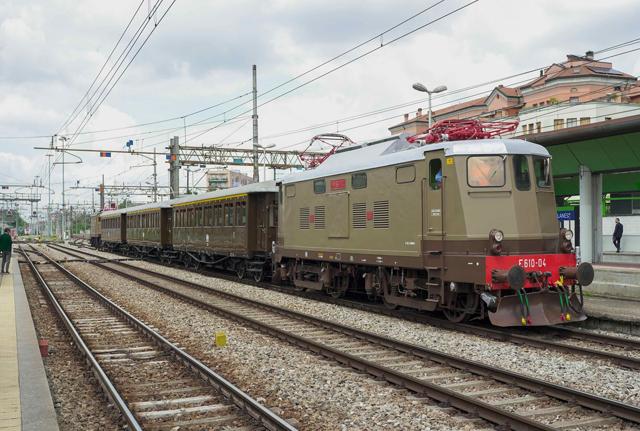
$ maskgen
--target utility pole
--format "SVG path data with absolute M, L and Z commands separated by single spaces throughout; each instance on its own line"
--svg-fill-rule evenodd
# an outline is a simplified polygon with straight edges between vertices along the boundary
M 257 101 L 257 72 L 256 65 L 253 65 L 252 72 L 253 70 L 253 113 L 252 117 L 253 121 L 253 182 L 259 182 L 258 149 L 258 124 Z
M 104 194 L 105 192 L 104 177 L 104 173 L 102 176 L 102 181 L 100 185 L 99 191 L 100 195 L 100 211 L 101 213 L 104 209 L 105 203 L 105 198 Z
M 63 136 L 62 145 L 62 236 L 61 234 L 63 243 L 65 239 L 66 227 L 65 201 L 65 141 Z
M 154 146 L 153 164 L 153 168 L 154 190 L 153 196 L 154 202 L 157 202 L 158 192 L 157 171 L 156 150 Z
M 188 166 L 186 169 L 186 194 L 190 194 L 190 170 Z
M 176 198 L 179 194 L 179 162 L 178 158 L 179 152 L 179 136 L 174 136 L 170 141 L 170 166 L 169 170 L 170 176 L 170 199 Z
M 53 154 L 47 154 L 48 162 L 48 195 L 47 218 L 47 234 L 50 238 L 52 235 L 51 210 L 51 168 L 52 170 L 51 163 L 51 157 L 53 157 Z M 52 136 L 52 149 L 53 147 L 53 138 Z

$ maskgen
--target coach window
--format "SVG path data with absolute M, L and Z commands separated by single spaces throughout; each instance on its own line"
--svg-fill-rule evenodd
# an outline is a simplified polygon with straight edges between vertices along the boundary
M 238 220 L 238 225 L 241 226 L 245 226 L 247 221 L 247 219 L 246 202 L 240 202 L 236 203 L 236 208 Z
M 441 188 L 442 184 L 442 163 L 441 159 L 432 159 L 429 163 L 429 185 L 432 190 L 437 190 Z
M 212 226 L 213 224 L 213 208 L 212 206 L 209 206 L 205 207 L 205 217 L 206 221 L 205 225 L 208 226 Z
M 363 172 L 364 173 L 358 173 L 352 174 L 351 179 L 351 185 L 353 189 L 359 189 L 366 188 L 367 186 L 367 174 Z
M 320 179 L 322 180 L 314 180 L 313 185 L 314 189 L 314 193 L 319 194 L 325 193 L 326 189 L 326 184 L 324 179 Z
M 528 161 L 527 157 L 523 155 L 515 155 L 513 158 L 514 172 L 515 182 L 517 190 L 525 191 L 530 190 L 531 183 L 530 178 L 529 168 Z
M 537 156 L 533 158 L 534 171 L 536 178 L 536 183 L 538 187 L 546 188 L 551 187 L 551 174 L 550 159 L 546 157 L 539 157 Z
M 232 203 L 228 203 L 224 205 L 225 211 L 225 226 L 233 226 L 233 205 Z
M 278 221 L 278 209 L 277 202 L 275 201 L 274 200 L 269 208 L 269 226 L 272 227 L 277 227 Z
M 504 156 L 495 155 L 497 156 L 472 156 L 467 159 L 467 177 L 468 185 L 472 187 L 501 187 L 505 185 L 505 179 Z

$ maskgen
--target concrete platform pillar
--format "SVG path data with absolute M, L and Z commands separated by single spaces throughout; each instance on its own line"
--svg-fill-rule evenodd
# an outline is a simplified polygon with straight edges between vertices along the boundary
M 593 260 L 593 198 L 592 175 L 590 169 L 586 166 L 580 166 L 579 169 L 580 216 L 580 257 L 582 262 L 592 262 Z
M 592 216 L 593 224 L 593 262 L 602 262 L 603 244 L 602 219 L 602 207 L 603 185 L 603 175 L 598 173 L 592 173 L 592 196 L 593 218 Z

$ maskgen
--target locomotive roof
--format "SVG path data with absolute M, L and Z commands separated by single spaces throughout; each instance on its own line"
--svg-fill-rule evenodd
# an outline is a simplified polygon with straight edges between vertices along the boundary
M 499 139 L 448 141 L 420 146 L 409 143 L 406 139 L 409 135 L 404 134 L 396 139 L 350 147 L 342 151 L 338 151 L 315 169 L 291 174 L 281 180 L 285 184 L 381 167 L 423 160 L 426 152 L 444 150 L 445 156 L 468 155 L 493 155 L 516 154 L 537 155 L 550 158 L 549 152 L 541 145 L 517 139 Z
M 242 186 L 219 190 L 196 195 L 192 195 L 170 200 L 169 202 L 171 206 L 174 206 L 182 204 L 232 196 L 253 193 L 278 192 L 278 189 L 275 181 L 263 181 L 265 182 L 254 183 Z

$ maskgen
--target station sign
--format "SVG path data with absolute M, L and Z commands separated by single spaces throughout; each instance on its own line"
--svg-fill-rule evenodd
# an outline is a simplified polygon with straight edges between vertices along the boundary
M 575 216 L 575 211 L 573 210 L 558 210 L 557 213 L 557 219 L 560 221 L 571 221 L 576 219 Z

